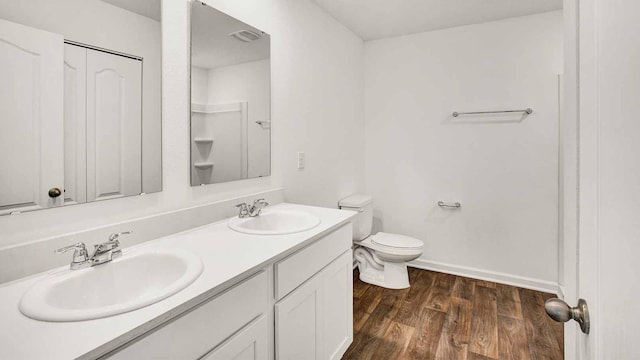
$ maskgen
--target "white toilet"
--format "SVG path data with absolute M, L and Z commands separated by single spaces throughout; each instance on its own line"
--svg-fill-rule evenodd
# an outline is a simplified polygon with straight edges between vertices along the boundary
M 340 201 L 338 206 L 342 209 L 360 212 L 353 221 L 353 239 L 356 246 L 354 256 L 359 268 L 360 279 L 364 282 L 392 289 L 401 289 L 410 287 L 406 263 L 420 257 L 423 251 L 423 241 L 411 237 L 400 235 L 380 232 L 372 236 L 373 210 L 372 197 L 368 195 L 352 195 Z

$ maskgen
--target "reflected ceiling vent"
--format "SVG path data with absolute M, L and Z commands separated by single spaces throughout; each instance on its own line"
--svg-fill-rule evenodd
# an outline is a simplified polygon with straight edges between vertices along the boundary
M 240 31 L 233 32 L 229 34 L 228 35 L 240 41 L 245 42 L 251 42 L 257 40 L 261 38 L 261 35 L 255 32 L 248 30 L 238 30 Z

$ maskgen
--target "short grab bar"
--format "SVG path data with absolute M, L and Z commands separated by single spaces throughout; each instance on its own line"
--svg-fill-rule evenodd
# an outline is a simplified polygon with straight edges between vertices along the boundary
M 440 207 L 445 208 L 461 208 L 461 204 L 459 202 L 451 203 L 446 203 L 442 201 L 438 201 L 437 205 Z

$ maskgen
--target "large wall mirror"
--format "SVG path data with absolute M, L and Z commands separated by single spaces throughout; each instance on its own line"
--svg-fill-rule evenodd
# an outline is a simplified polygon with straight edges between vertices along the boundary
M 26 1 L 3 1 L 0 5 L 0 136 L 0 215 L 162 191 L 161 160 L 161 0 L 30 0 Z
M 206 5 L 198 0 L 192 3 L 191 20 L 191 182 L 193 186 L 266 176 L 270 175 L 270 136 L 271 130 L 270 93 L 270 36 L 264 32 Z

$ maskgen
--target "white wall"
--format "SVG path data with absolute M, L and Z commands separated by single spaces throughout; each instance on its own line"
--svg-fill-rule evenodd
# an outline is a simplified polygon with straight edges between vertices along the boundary
M 162 103 L 163 192 L 135 197 L 0 217 L 0 249 L 95 226 L 119 222 L 128 219 L 252 193 L 262 189 L 284 186 L 286 201 L 315 205 L 335 207 L 338 199 L 363 189 L 363 151 L 362 80 L 363 42 L 310 1 L 268 0 L 235 1 L 229 0 L 209 1 L 218 9 L 270 33 L 272 42 L 272 133 L 273 165 L 271 177 L 197 187 L 190 187 L 189 81 L 188 20 L 189 4 L 182 0 L 164 0 L 163 5 L 163 52 Z M 296 151 L 307 151 L 307 167 L 303 172 L 296 169 Z M 19 262 L 30 261 L 22 257 Z
M 193 66 L 191 69 L 191 102 L 199 104 L 206 104 L 208 100 L 208 84 L 209 70 L 207 69 Z
M 161 27 L 159 22 L 98 0 L 67 0 L 61 1 L 31 0 L 27 2 L 21 1 L 5 1 L 0 4 L 0 18 L 63 35 L 65 39 L 143 57 L 143 140 L 142 144 L 143 158 L 143 191 L 148 193 L 160 191 L 162 187 L 161 166 L 161 108 L 160 104 L 161 100 Z
M 412 235 L 425 241 L 425 251 L 417 265 L 548 289 L 553 289 L 557 281 L 558 225 L 558 74 L 562 72 L 562 14 L 560 11 L 369 42 L 365 43 L 366 191 L 374 196 L 377 230 Z M 452 118 L 451 112 L 523 108 L 534 108 L 533 115 L 484 116 Z M 436 204 L 439 200 L 462 203 L 461 210 L 442 210 Z

